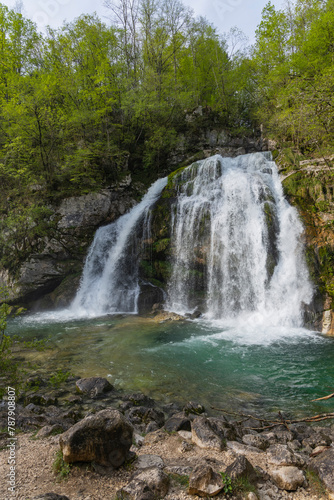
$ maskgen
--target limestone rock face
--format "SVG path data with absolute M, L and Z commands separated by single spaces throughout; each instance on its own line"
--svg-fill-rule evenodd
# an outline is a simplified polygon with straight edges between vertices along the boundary
M 87 226 L 96 226 L 103 222 L 108 216 L 111 206 L 111 201 L 108 190 L 103 190 L 102 192 L 92 193 L 78 197 L 73 197 L 65 199 L 62 201 L 57 211 L 61 218 L 57 226 L 62 229 L 66 229 Z
M 331 494 L 334 496 L 334 473 L 333 475 L 334 467 L 334 448 L 330 448 L 322 453 L 321 453 L 310 461 L 309 465 L 309 469 L 317 473 Z
M 63 455 L 64 461 L 68 463 L 81 462 L 89 462 L 93 461 L 100 465 L 108 467 L 118 467 L 122 465 L 126 459 L 128 453 L 132 444 L 133 428 L 119 411 L 110 409 L 106 409 L 101 411 L 94 415 L 89 416 L 77 423 L 60 436 L 59 442 Z
M 155 500 L 158 498 L 164 498 L 168 492 L 169 484 L 169 477 L 159 467 L 151 467 L 138 472 L 133 475 L 129 483 L 118 492 L 117 498 L 121 499 L 136 500 Z
M 201 464 L 195 468 L 191 474 L 189 480 L 189 488 L 188 493 L 191 495 L 197 495 L 201 497 L 212 497 L 218 495 L 222 490 L 224 486 L 224 483 L 221 475 L 214 471 L 211 466 L 205 464 Z
M 303 485 L 305 479 L 304 474 L 301 470 L 296 467 L 290 466 L 282 467 L 276 470 L 272 471 L 271 475 L 274 481 L 279 488 L 283 490 L 291 491 L 295 491 L 298 487 Z

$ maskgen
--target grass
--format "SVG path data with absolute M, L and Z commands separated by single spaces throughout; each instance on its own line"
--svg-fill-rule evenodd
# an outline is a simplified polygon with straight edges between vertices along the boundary
M 306 478 L 308 482 L 311 493 L 319 498 L 327 499 L 328 495 L 325 486 L 316 472 L 307 469 L 306 474 Z
M 59 481 L 67 480 L 71 470 L 71 465 L 65 462 L 64 463 L 62 451 L 58 450 L 55 458 L 52 465 L 52 468 Z

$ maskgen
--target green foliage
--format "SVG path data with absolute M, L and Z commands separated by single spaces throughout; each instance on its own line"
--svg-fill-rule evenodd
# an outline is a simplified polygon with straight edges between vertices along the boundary
M 250 482 L 248 477 L 241 477 L 232 481 L 232 489 L 233 493 L 240 493 L 245 494 L 251 492 L 256 493 L 257 489 L 254 485 Z
M 52 375 L 51 376 L 49 380 L 50 384 L 55 388 L 59 388 L 68 378 L 71 374 L 71 372 L 60 369 L 57 372 Z
M 306 478 L 308 482 L 311 492 L 319 498 L 327 498 L 328 496 L 326 489 L 323 483 L 316 472 L 315 472 L 308 469 L 306 471 Z
M 223 491 L 225 495 L 232 494 L 233 490 L 232 481 L 231 477 L 226 474 L 227 473 L 221 472 L 222 479 L 224 484 Z
M 172 481 L 177 485 L 187 488 L 189 487 L 189 476 L 187 475 L 174 474 L 170 473 L 169 476 L 171 480 Z
M 59 481 L 66 480 L 67 480 L 69 475 L 71 471 L 71 465 L 63 461 L 63 455 L 61 451 L 61 450 L 58 450 L 52 465 L 53 470 Z

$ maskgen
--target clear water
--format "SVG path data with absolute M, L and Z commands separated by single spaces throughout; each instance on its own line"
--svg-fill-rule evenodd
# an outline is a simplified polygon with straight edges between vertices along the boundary
M 66 369 L 79 376 L 105 376 L 115 386 L 126 391 L 141 391 L 161 401 L 178 401 L 182 403 L 192 399 L 208 406 L 239 409 L 261 414 L 279 410 L 289 412 L 295 415 L 308 415 L 317 412 L 333 411 L 334 401 L 311 403 L 312 399 L 328 394 L 334 390 L 334 339 L 302 329 L 284 328 L 257 328 L 257 336 L 255 341 L 254 331 L 225 324 L 201 321 L 176 323 L 159 323 L 135 316 L 111 317 L 63 322 L 43 321 L 43 317 L 37 315 L 29 318 L 19 318 L 10 323 L 10 331 L 29 339 L 51 337 L 50 347 L 47 351 L 31 355 L 31 359 L 47 370 Z

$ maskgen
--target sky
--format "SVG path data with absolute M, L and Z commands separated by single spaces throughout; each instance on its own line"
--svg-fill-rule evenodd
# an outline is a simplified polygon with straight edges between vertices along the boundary
M 261 19 L 261 13 L 268 0 L 183 0 L 183 3 L 193 8 L 195 15 L 205 17 L 217 27 L 220 33 L 227 33 L 232 27 L 237 26 L 248 38 L 250 43 L 254 43 L 254 36 L 255 30 Z M 23 14 L 36 23 L 39 30 L 44 31 L 46 26 L 49 25 L 54 28 L 61 26 L 64 20 L 70 21 L 82 14 L 97 12 L 98 15 L 102 18 L 108 15 L 108 11 L 103 6 L 103 0 L 22 0 L 23 6 Z M 14 9 L 17 0 L 0 0 L 0 3 Z M 282 8 L 285 0 L 274 0 L 273 3 L 277 9 Z

